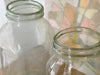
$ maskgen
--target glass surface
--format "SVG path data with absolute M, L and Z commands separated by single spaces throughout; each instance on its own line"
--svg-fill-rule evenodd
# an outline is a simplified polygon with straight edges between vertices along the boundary
M 56 34 L 54 38 L 53 49 L 55 51 L 54 54 L 49 60 L 46 67 L 47 69 L 47 75 L 100 75 L 100 71 L 99 73 L 100 67 L 96 67 L 100 65 L 100 61 L 99 63 L 96 59 L 93 64 L 92 61 L 99 56 L 100 52 L 100 33 L 97 32 L 88 28 L 80 27 L 71 27 L 73 28 L 68 28 L 61 31 Z M 90 61 L 91 63 L 89 63 Z
M 3 52 L 3 59 L 4 66 L 3 64 L 4 71 L 4 75 L 27 75 L 27 74 L 31 75 L 35 74 L 37 75 L 41 75 L 39 74 L 45 75 L 45 66 L 47 61 L 49 57 L 49 52 L 52 46 L 52 39 L 54 35 L 54 32 L 51 26 L 48 22 L 43 16 L 44 16 L 44 7 L 39 3 L 33 0 L 17 0 L 12 2 L 7 5 L 7 13 L 6 15 L 8 19 L 8 22 L 1 28 L 0 33 L 0 46 L 4 49 Z

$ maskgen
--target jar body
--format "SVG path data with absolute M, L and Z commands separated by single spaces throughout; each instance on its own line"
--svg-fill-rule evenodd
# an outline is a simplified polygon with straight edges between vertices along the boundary
M 30 53 L 32 49 L 36 51 L 34 51 L 32 52 L 35 57 L 39 60 L 43 59 L 45 60 L 40 61 L 45 63 L 46 63 L 46 62 L 49 57 L 49 51 L 51 47 L 52 39 L 54 32 L 53 33 L 52 29 L 47 21 L 43 18 L 39 19 L 41 20 L 33 21 L 19 23 L 15 22 L 16 23 L 12 22 L 9 22 L 5 25 L 3 26 L 0 36 L 1 41 L 0 46 L 1 46 L 5 49 L 4 52 L 4 56 L 8 58 L 5 58 L 6 61 L 5 62 L 6 64 L 5 65 L 11 64 L 12 62 L 16 60 L 21 62 L 22 61 L 23 63 L 19 63 L 20 64 L 24 64 L 25 61 L 23 60 L 21 60 L 17 59 L 21 57 L 19 56 L 26 52 L 29 52 Z M 42 52 L 41 50 L 40 51 L 37 49 L 38 50 L 37 52 L 34 48 L 39 46 L 42 48 Z M 33 62 L 35 66 L 34 60 L 35 61 L 36 59 L 34 58 L 28 61 L 32 63 Z M 29 58 L 25 59 L 28 60 L 30 58 L 29 56 L 32 56 L 32 53 L 31 55 L 27 54 L 28 56 Z M 38 68 L 38 64 L 40 64 L 40 63 L 38 60 L 37 63 L 38 63 L 36 67 Z M 7 75 L 14 75 L 12 74 L 8 74 L 7 72 Z M 30 65 L 26 63 L 25 65 Z M 44 68 L 42 67 L 41 67 L 42 69 Z M 38 56 L 39 55 L 40 55 L 42 56 Z M 42 53 L 42 55 L 40 54 Z M 38 73 L 37 75 L 39 75 Z M 35 54 L 36 53 L 38 54 Z M 45 56 L 47 57 L 44 57 Z
M 51 57 L 47 64 L 46 69 L 47 69 L 46 74 L 49 75 L 99 75 L 100 74 L 99 69 L 100 71 L 100 68 L 99 68 L 96 68 L 97 66 L 98 65 L 98 67 L 99 67 L 100 62 L 99 64 L 98 62 L 98 64 L 97 63 L 93 64 L 94 63 L 87 63 L 93 61 L 91 60 L 83 59 L 77 60 L 67 60 L 69 59 L 66 60 L 60 57 L 57 57 L 57 55 L 55 55 Z M 97 65 L 96 65 L 94 64 L 97 64 Z
M 39 45 L 44 45 L 45 47 L 49 47 L 50 44 L 53 36 L 54 36 L 54 33 L 52 28 L 48 22 L 47 23 L 46 19 L 42 18 L 41 19 L 28 21 L 24 22 L 24 21 L 22 22 L 18 22 L 8 21 L 8 23 L 7 23 L 2 27 L 1 32 L 1 38 L 4 39 L 5 39 L 5 44 L 11 43 L 11 45 L 13 44 L 17 49 L 18 44 L 22 47 L 22 49 L 21 47 L 22 51 L 25 51 L 31 49 L 31 48 L 36 46 Z M 4 46 L 4 44 L 1 40 L 1 45 Z M 7 41 L 8 39 L 7 38 L 9 38 L 9 39 L 10 40 L 8 41 Z M 14 41 L 10 42 L 8 42 L 11 41 L 12 40 Z M 16 43 L 14 44 L 12 43 Z M 6 36 L 8 37 L 5 37 Z
M 1 29 L 0 34 L 0 45 L 3 49 L 3 74 L 6 75 L 28 75 L 26 74 L 33 75 L 41 75 L 39 74 L 45 75 L 45 66 L 47 61 L 49 57 L 49 52 L 51 48 L 52 44 L 52 39 L 54 35 L 54 34 L 53 30 L 51 26 L 45 18 L 43 18 L 43 9 L 42 5 L 35 1 L 24 0 L 26 1 L 20 0 L 11 3 L 8 6 L 9 9 L 7 13 L 8 21 Z M 22 6 L 23 8 L 27 8 L 22 10 L 21 12 L 22 8 L 21 10 Z M 12 7 L 10 9 L 10 5 L 14 7 Z M 29 5 L 26 4 L 29 3 Z M 10 12 L 11 11 L 13 12 Z

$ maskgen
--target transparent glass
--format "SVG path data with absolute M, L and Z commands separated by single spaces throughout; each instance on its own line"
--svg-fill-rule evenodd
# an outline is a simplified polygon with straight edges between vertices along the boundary
M 83 27 L 71 27 L 73 28 L 68 28 L 63 30 L 59 32 L 55 35 L 54 40 L 53 46 L 54 54 L 49 60 L 46 67 L 47 71 L 47 75 L 100 75 L 100 63 L 97 64 L 97 62 L 95 59 L 94 63 L 96 64 L 90 63 L 88 63 L 100 55 L 100 33 L 97 32 L 91 29 Z
M 52 39 L 54 35 L 54 34 L 53 30 L 51 26 L 48 22 L 43 16 L 44 16 L 44 7 L 39 3 L 33 0 L 17 0 L 12 2 L 7 5 L 7 13 L 6 15 L 8 19 L 8 22 L 1 28 L 0 33 L 0 46 L 4 49 L 3 52 L 3 59 L 4 75 L 42 75 L 40 74 L 45 75 L 45 65 L 49 57 L 49 52 L 51 48 L 52 44 Z

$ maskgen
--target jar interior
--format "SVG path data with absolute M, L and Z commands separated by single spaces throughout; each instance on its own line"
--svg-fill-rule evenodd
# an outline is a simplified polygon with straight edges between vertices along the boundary
M 87 29 L 83 29 L 77 28 L 75 29 L 74 29 L 65 33 L 64 32 L 62 37 L 61 35 L 58 40 L 57 40 L 59 44 L 63 44 L 62 45 L 67 47 L 70 48 L 87 48 L 95 46 L 96 44 L 100 42 L 99 37 L 98 35 L 94 33 L 95 32 Z
M 38 19 L 44 16 L 44 6 L 43 8 L 42 4 L 38 3 L 37 1 L 31 0 L 16 0 L 18 1 L 14 1 L 8 4 L 7 7 L 7 14 L 6 15 L 8 19 L 15 21 L 27 21 L 35 19 Z

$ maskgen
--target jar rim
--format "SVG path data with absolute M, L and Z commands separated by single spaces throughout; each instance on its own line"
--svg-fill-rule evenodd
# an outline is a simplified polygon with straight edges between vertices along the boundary
M 86 29 L 91 30 L 100 35 L 100 33 L 99 33 L 96 31 L 86 27 L 69 27 L 71 28 L 67 28 L 58 32 L 54 37 L 54 43 L 57 44 L 57 45 L 67 49 L 70 48 L 72 50 L 89 50 L 90 48 L 90 50 L 95 47 L 91 46 L 84 48 L 73 48 L 67 47 L 61 44 L 57 41 L 58 37 L 59 34 L 64 31 L 69 29 L 78 28 L 82 28 Z M 100 46 L 100 41 L 93 46 L 97 47 Z M 62 34 L 61 33 L 61 35 L 62 35 Z
M 16 1 L 14 1 L 8 4 L 7 7 L 7 11 L 9 11 L 11 13 L 18 15 L 26 15 L 24 16 L 31 15 L 38 14 L 42 12 L 44 12 L 44 7 L 42 6 L 43 5 L 38 2 L 33 0 L 32 0 L 29 1 L 36 3 L 39 4 L 35 6 L 39 6 L 38 5 L 41 7 L 40 10 L 36 11 L 37 12 L 27 13 L 18 13 L 11 10 L 13 8 L 18 6 L 15 6 L 11 8 L 9 7 L 13 4 L 21 1 L 28 1 L 30 0 L 18 0 Z M 44 14 L 43 13 L 43 15 L 44 15 Z
M 90 28 L 86 28 L 86 27 L 71 27 L 71 28 L 67 28 L 58 32 L 54 37 L 53 47 L 56 52 L 60 53 L 60 54 L 68 55 L 68 52 L 71 54 L 71 56 L 80 57 L 82 56 L 82 57 L 89 56 L 93 55 L 95 51 L 98 53 L 98 51 L 100 51 L 99 48 L 100 48 L 100 40 L 91 46 L 93 46 L 85 47 L 85 48 L 83 47 L 83 48 L 71 48 L 71 47 L 65 46 L 64 45 L 58 42 L 58 40 L 60 37 L 65 34 L 61 32 L 63 32 L 74 28 L 79 28 L 80 29 L 82 28 L 82 29 L 87 29 L 91 31 L 92 30 L 95 34 L 97 34 L 98 36 L 100 36 L 100 33 L 94 30 L 90 29 Z M 79 53 L 79 54 L 76 53 L 76 54 L 74 53 L 75 50 L 76 52 L 83 52 L 83 54 L 81 54 Z M 95 48 L 98 48 L 96 51 Z M 60 49 L 62 49 L 61 51 Z M 69 51 L 71 51 L 71 53 Z M 91 51 L 93 51 L 92 53 Z M 90 52 L 90 54 L 88 54 Z M 67 34 L 66 32 L 65 33 Z M 70 50 L 68 51 L 68 50 Z M 66 50 L 67 50 L 67 51 Z

